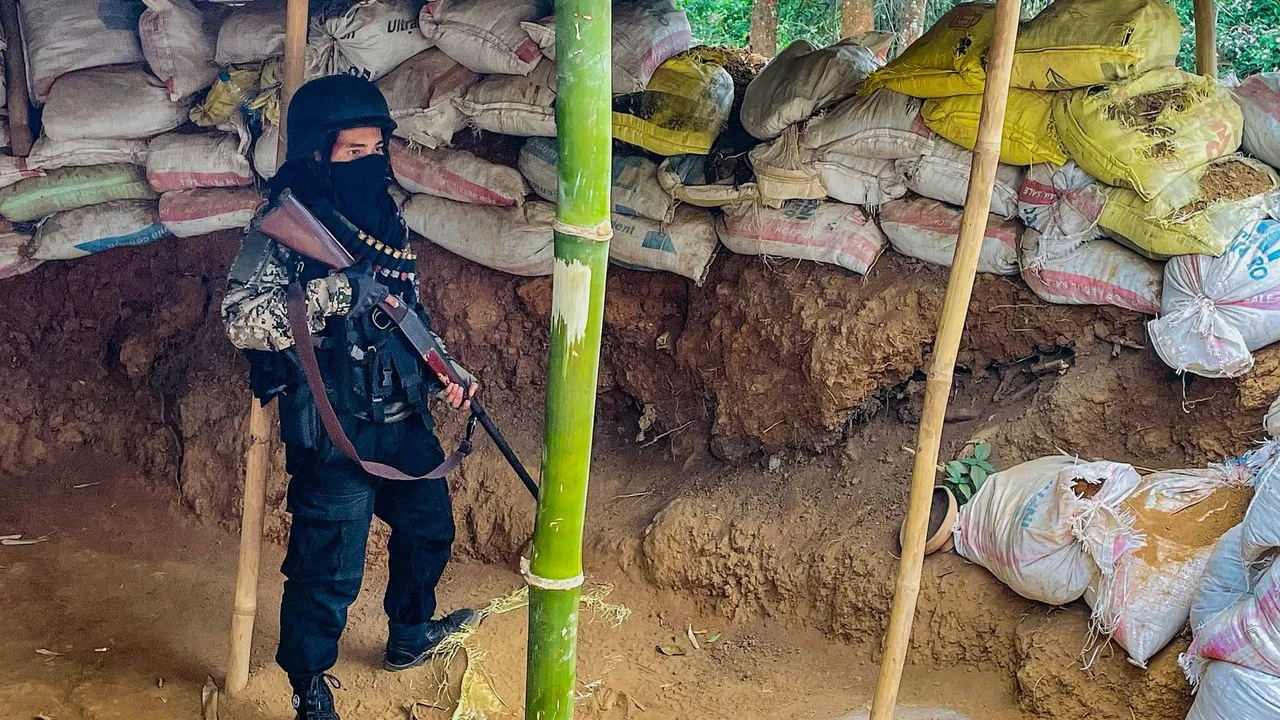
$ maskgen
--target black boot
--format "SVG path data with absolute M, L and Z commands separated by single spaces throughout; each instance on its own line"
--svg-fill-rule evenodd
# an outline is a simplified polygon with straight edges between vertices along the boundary
M 470 608 L 462 608 L 451 613 L 442 619 L 429 621 L 425 626 L 411 631 L 392 632 L 387 644 L 384 661 L 384 669 L 390 672 L 402 671 L 422 665 L 433 655 L 439 645 L 446 637 L 459 631 L 465 626 L 474 628 L 479 624 L 481 617 L 478 611 Z
M 334 700 L 330 687 L 341 689 L 341 683 L 333 676 L 325 673 L 307 678 L 289 678 L 294 690 L 292 705 L 296 713 L 296 720 L 341 720 L 334 707 Z

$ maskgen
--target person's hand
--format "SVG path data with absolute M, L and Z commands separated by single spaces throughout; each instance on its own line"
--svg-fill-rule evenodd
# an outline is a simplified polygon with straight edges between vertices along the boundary
M 470 398 L 474 396 L 478 389 L 479 385 L 479 381 L 473 381 L 465 390 L 462 385 L 456 383 L 450 382 L 446 385 L 443 392 L 446 401 L 450 407 L 456 410 L 466 411 L 470 411 Z
M 346 268 L 343 272 L 351 286 L 352 296 L 351 306 L 347 314 L 350 317 L 357 317 L 368 313 L 382 301 L 389 296 L 389 289 L 377 280 L 372 271 L 367 265 L 362 264 Z

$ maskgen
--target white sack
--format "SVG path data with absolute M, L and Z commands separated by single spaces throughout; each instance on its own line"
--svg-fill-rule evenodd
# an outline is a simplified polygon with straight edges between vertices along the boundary
M 431 148 L 447 145 L 462 123 L 462 115 L 452 101 L 461 97 L 481 79 L 479 75 L 459 64 L 439 50 L 433 48 L 418 54 L 403 63 L 376 83 L 386 99 L 393 118 L 397 124 L 394 134 L 418 144 Z
M 187 121 L 189 102 L 173 102 L 163 84 L 139 65 L 86 69 L 62 76 L 51 88 L 43 113 L 44 132 L 50 139 L 111 138 L 134 139 L 149 138 L 175 128 Z
M 674 218 L 675 202 L 658 182 L 658 165 L 644 156 L 626 156 L 614 154 L 611 165 L 612 181 L 610 197 L 612 212 L 624 215 L 645 217 L 661 222 L 669 222 Z M 518 163 L 520 171 L 527 180 L 535 193 L 545 200 L 554 203 L 558 202 L 558 150 L 555 138 L 534 137 L 525 142 L 521 149 Z
M 420 33 L 417 4 L 414 0 L 362 0 L 355 3 L 343 14 L 322 20 L 317 17 L 311 21 L 307 53 L 307 61 L 312 75 L 349 74 L 371 80 L 378 80 L 407 60 L 431 47 L 433 43 Z
M 521 22 L 537 20 L 551 13 L 551 4 L 542 0 L 429 0 L 422 8 L 420 20 L 422 34 L 452 58 L 476 72 L 521 75 L 528 74 L 543 56 L 538 45 L 521 26 Z
M 700 286 L 705 279 L 719 244 L 713 216 L 707 209 L 684 206 L 676 210 L 674 220 L 669 223 L 661 223 L 647 218 L 611 213 L 613 233 L 609 249 L 610 260 L 633 269 L 669 271 L 691 279 Z
M 281 0 L 257 0 L 247 5 L 234 9 L 223 22 L 219 30 L 215 54 L 215 63 L 220 66 L 234 64 L 258 62 L 273 57 L 283 55 L 285 34 L 285 3 Z
M 1185 720 L 1273 720 L 1280 717 L 1280 677 L 1266 674 L 1225 662 L 1213 662 L 1208 664 L 1199 684 L 1195 700 Z
M 518 206 L 506 207 L 472 205 L 423 194 L 412 196 L 403 208 L 404 217 L 410 229 L 449 251 L 487 267 L 517 275 L 528 276 L 551 275 L 554 261 L 553 226 L 556 206 L 540 201 L 530 201 Z
M 746 88 L 740 114 L 742 125 L 750 134 L 761 140 L 769 140 L 778 136 L 789 126 L 805 121 L 819 109 L 853 96 L 866 77 L 880 66 L 872 51 L 849 39 L 820 49 L 803 39 L 794 42 L 771 60 Z
M 454 100 L 470 127 L 506 135 L 555 137 L 556 133 L 554 104 L 556 96 L 555 87 L 555 63 L 545 59 L 526 76 L 491 75 L 469 89 L 465 97 Z
M 253 167 L 256 173 L 263 178 L 269 180 L 276 174 L 279 143 L 279 129 L 273 126 L 264 126 L 262 134 L 254 143 L 253 150 Z
M 197 236 L 224 230 L 247 228 L 263 200 L 258 191 L 250 187 L 221 187 L 178 190 L 164 193 L 159 200 L 159 220 L 174 236 L 183 238 Z
M 828 191 L 819 173 L 812 163 L 812 151 L 800 149 L 798 139 L 798 128 L 792 125 L 773 141 L 755 146 L 747 155 L 755 175 L 758 194 L 763 203 L 771 207 L 780 207 L 783 201 L 794 199 L 822 199 L 827 197 Z
M 0 232 L 0 281 L 29 272 L 39 266 L 43 261 L 30 257 L 35 250 L 32 235 L 9 230 Z
M 0 155 L 0 189 L 26 179 L 44 176 L 43 169 L 31 167 L 28 159 L 18 158 L 6 155 Z
M 116 248 L 149 244 L 168 235 L 168 231 L 159 223 L 157 202 L 145 200 L 118 200 L 57 213 L 44 220 L 39 226 L 36 237 L 37 248 L 33 257 L 43 260 L 61 260 L 78 258 Z
M 141 139 L 86 138 L 82 139 L 54 140 L 42 135 L 34 144 L 27 160 L 28 167 L 50 170 L 65 167 L 83 167 L 116 163 L 126 163 L 145 166 L 149 148 L 149 141 Z
M 898 160 L 898 168 L 905 180 L 906 187 L 919 195 L 957 206 L 965 206 L 973 156 L 973 152 L 938 136 L 929 153 L 917 158 Z M 1022 168 L 1001 163 L 997 167 L 991 199 L 990 212 L 1004 218 L 1012 218 L 1017 215 L 1019 190 L 1022 180 Z
M 1273 438 L 1280 438 L 1280 395 L 1271 404 L 1264 419 L 1264 428 L 1268 435 Z
M 139 32 L 142 51 L 152 72 L 166 87 L 172 101 L 178 102 L 211 86 L 220 70 L 213 60 L 216 44 L 216 31 L 213 26 L 215 19 L 211 14 L 206 16 L 188 0 L 143 0 L 148 8 L 139 19 Z
M 254 175 L 247 155 L 249 138 L 219 131 L 196 133 L 167 133 L 152 139 L 146 165 L 148 183 L 158 192 L 195 188 L 230 187 L 254 184 Z
M 1273 251 L 1280 243 L 1280 221 L 1264 220 L 1250 223 L 1240 233 L 1224 255 L 1218 258 L 1200 255 L 1178 255 L 1166 262 L 1160 316 L 1148 323 L 1148 331 L 1157 353 L 1166 364 L 1180 372 L 1189 372 L 1209 377 L 1238 377 L 1254 366 L 1251 352 L 1280 340 L 1280 256 Z
M 1023 232 L 1020 247 L 1021 276 L 1037 297 L 1051 303 L 1074 305 L 1113 305 L 1151 315 L 1158 314 L 1164 273 L 1163 263 L 1147 258 L 1120 244 L 1104 239 L 1088 241 L 1062 253 L 1043 255 L 1043 237 L 1038 231 L 1028 228 Z
M 879 212 L 880 226 L 896 251 L 935 265 L 950 266 L 954 257 L 963 211 L 926 198 L 904 198 L 884 203 Z M 1017 245 L 1023 226 L 1016 221 L 989 214 L 977 268 L 978 271 L 1000 275 L 1015 275 L 1019 272 Z
M 402 140 L 392 140 L 390 155 L 392 169 L 398 183 L 412 194 L 425 193 L 457 201 L 481 205 L 509 206 L 523 203 L 530 189 L 517 169 L 484 160 L 467 151 L 449 148 L 429 149 L 410 149 Z
M 1070 160 L 1059 169 L 1048 163 L 1035 164 L 1029 167 L 1019 189 L 1018 198 L 1018 216 L 1027 226 L 1040 232 L 1044 237 L 1046 247 L 1060 248 L 1065 253 L 1081 243 L 1103 236 L 1097 222 L 1107 198 L 1093 177 Z
M 876 209 L 886 202 L 906 196 L 908 190 L 905 181 L 896 161 L 873 158 L 867 158 L 835 152 L 822 151 L 813 161 L 812 166 L 818 173 L 829 197 L 842 202 Z
M 1280 71 L 1250 76 L 1232 91 L 1241 109 L 1244 121 L 1242 145 L 1246 152 L 1273 167 L 1280 168 Z
M 56 79 L 68 73 L 88 68 L 143 62 L 144 58 L 137 34 L 139 18 L 145 8 L 140 0 L 23 0 L 18 4 L 22 33 L 25 41 L 28 76 L 33 101 L 37 104 L 44 103 Z
M 743 203 L 752 203 L 758 199 L 757 185 L 753 182 L 735 185 L 730 178 L 713 184 L 709 182 L 706 173 L 707 156 L 688 154 L 666 157 L 658 167 L 657 179 L 663 190 L 676 200 L 696 206 L 712 208 Z
M 917 158 L 932 151 L 935 135 L 923 122 L 919 114 L 924 101 L 887 90 L 878 90 L 868 95 L 849 98 L 830 111 L 816 117 L 806 123 L 801 139 L 801 146 L 810 149 L 821 149 L 860 157 L 895 160 Z
M 885 236 L 866 212 L 857 206 L 814 200 L 793 200 L 776 209 L 753 204 L 726 207 L 720 229 L 720 241 L 731 251 L 739 254 L 762 255 L 803 259 L 838 265 L 858 274 L 867 274 L 885 246 Z

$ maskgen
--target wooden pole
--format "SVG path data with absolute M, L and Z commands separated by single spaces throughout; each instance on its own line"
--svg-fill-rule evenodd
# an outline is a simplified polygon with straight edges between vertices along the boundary
M 8 47 L 6 54 L 7 109 L 11 148 L 15 157 L 28 157 L 33 141 L 29 121 L 29 94 L 24 47 L 20 27 L 17 0 L 0 0 L 0 23 L 3 23 L 5 40 Z
M 871 32 L 875 30 L 874 12 L 874 4 L 872 0 L 842 0 L 841 31 L 841 38 L 848 38 L 866 32 Z
M 749 34 L 749 51 L 772 59 L 777 53 L 777 0 L 753 0 L 751 14 Z
M 1021 0 L 998 0 L 978 133 L 962 222 L 940 319 L 917 438 L 904 545 L 900 562 L 898 578 L 870 720 L 892 720 L 909 643 L 920 582 L 930 505 L 935 481 L 940 442 L 956 358 L 973 287 L 977 263 L 983 240 L 998 163 Z
M 257 399 L 252 399 L 249 416 L 249 445 L 246 451 L 246 463 L 240 543 L 231 633 L 231 644 L 226 681 L 227 695 L 234 695 L 247 687 L 254 624 L 256 618 L 258 581 L 264 520 L 269 438 L 272 424 L 266 409 Z M 286 117 L 288 104 L 303 79 L 308 17 L 308 0 L 288 0 L 286 19 L 286 37 L 277 165 L 282 164 L 286 156 Z
M 1216 44 L 1216 19 L 1217 13 L 1216 0 L 1194 0 L 1194 23 L 1197 73 L 1206 76 L 1216 78 L 1218 74 Z

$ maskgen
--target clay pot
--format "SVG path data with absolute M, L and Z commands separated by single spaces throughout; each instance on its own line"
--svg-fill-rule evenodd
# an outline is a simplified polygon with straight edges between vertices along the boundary
M 952 530 L 958 515 L 958 502 L 950 490 L 944 486 L 935 486 L 931 500 L 928 534 L 923 553 L 928 555 L 940 550 L 949 551 L 954 549 Z M 900 547 L 904 544 L 905 532 L 905 517 L 899 535 Z

